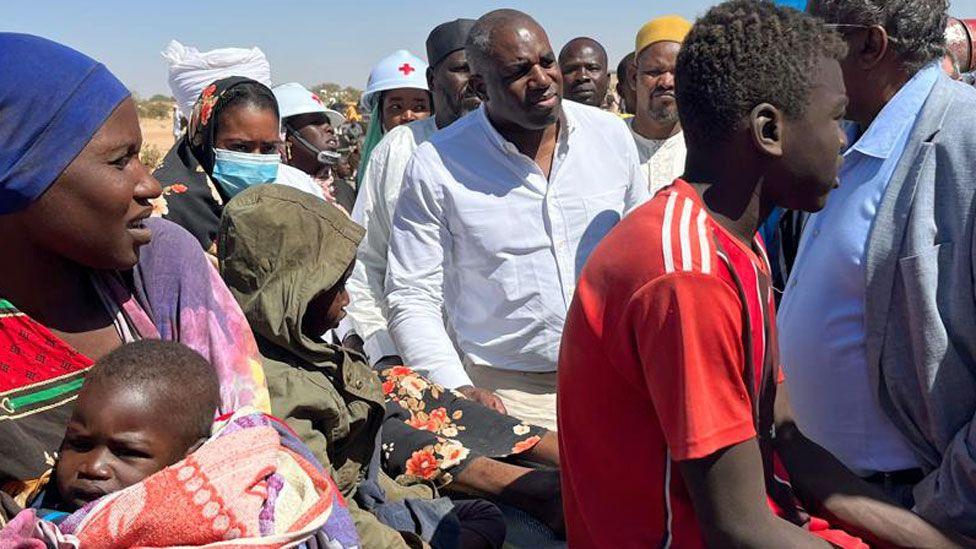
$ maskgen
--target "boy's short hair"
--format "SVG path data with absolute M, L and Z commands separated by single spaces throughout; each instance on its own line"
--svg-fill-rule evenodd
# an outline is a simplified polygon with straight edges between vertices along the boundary
M 139 389 L 152 393 L 154 397 L 171 405 L 172 409 L 161 411 L 190 441 L 209 436 L 215 413 L 220 405 L 220 386 L 216 370 L 201 355 L 184 345 L 176 342 L 147 339 L 123 345 L 109 353 L 96 363 L 85 380 L 85 386 L 100 384 L 122 385 L 129 389 Z
M 846 45 L 838 35 L 830 31 L 816 18 L 791 8 L 778 6 L 768 0 L 730 0 L 712 8 L 696 22 L 686 39 L 677 58 L 675 73 L 676 97 L 681 124 L 690 146 L 711 145 L 725 141 L 738 129 L 741 122 L 755 106 L 765 103 L 778 107 L 789 117 L 794 119 L 803 115 L 815 77 L 813 73 L 821 57 L 840 60 L 846 53 Z

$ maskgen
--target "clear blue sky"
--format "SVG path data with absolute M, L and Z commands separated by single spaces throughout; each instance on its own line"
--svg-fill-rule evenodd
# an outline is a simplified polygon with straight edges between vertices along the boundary
M 232 46 L 259 46 L 269 58 L 275 83 L 297 81 L 309 84 L 327 81 L 363 88 L 373 63 L 396 49 L 406 48 L 423 57 L 426 34 L 437 24 L 459 17 L 475 18 L 492 9 L 513 6 L 534 16 L 545 27 L 556 50 L 574 36 L 589 35 L 607 46 L 613 66 L 631 48 L 635 31 L 648 19 L 673 12 L 692 19 L 713 4 L 714 0 L 527 0 L 513 5 L 481 0 L 419 0 L 412 2 L 388 0 L 155 0 L 151 1 L 93 0 L 24 0 L 4 2 L 0 23 L 0 30 L 33 33 L 63 42 L 102 61 L 132 89 L 144 97 L 157 93 L 169 94 L 166 79 L 166 65 L 159 53 L 172 38 L 201 49 Z M 976 0 L 951 0 L 953 15 L 976 17 Z
M 548 32 L 555 49 L 577 35 L 591 35 L 607 47 L 614 65 L 632 46 L 633 36 L 642 23 L 655 16 L 676 13 L 692 18 L 712 4 L 712 0 L 534 0 L 510 4 L 478 0 L 442 1 L 346 0 L 291 1 L 221 0 L 156 0 L 152 1 L 90 0 L 27 0 L 4 2 L 0 30 L 32 33 L 65 43 L 103 62 L 143 98 L 155 93 L 169 94 L 166 79 L 166 65 L 159 53 L 172 38 L 201 49 L 231 46 L 259 46 L 270 60 L 274 82 L 299 81 L 308 84 L 326 81 L 363 88 L 372 65 L 387 54 L 404 47 L 423 57 L 425 36 L 436 24 L 459 17 L 475 18 L 496 7 L 516 7 L 534 16 Z

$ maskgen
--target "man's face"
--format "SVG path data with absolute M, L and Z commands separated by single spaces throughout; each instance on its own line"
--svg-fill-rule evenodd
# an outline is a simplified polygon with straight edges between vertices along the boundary
M 80 507 L 89 502 L 137 483 L 185 457 L 189 448 L 195 441 L 189 440 L 173 422 L 161 419 L 156 397 L 148 396 L 136 388 L 121 386 L 110 387 L 112 381 L 100 381 L 84 389 L 75 406 L 62 446 L 56 469 L 58 487 L 63 500 L 72 507 Z
M 780 165 L 768 174 L 765 184 L 776 205 L 786 208 L 812 212 L 819 211 L 825 205 L 828 195 L 837 185 L 837 176 L 842 163 L 841 154 L 846 146 L 846 137 L 841 125 L 844 118 L 847 104 L 843 77 L 839 63 L 832 59 L 821 58 L 812 79 L 814 86 L 810 91 L 807 105 L 802 116 L 794 120 L 784 119 L 781 133 L 782 153 Z
M 680 46 L 678 42 L 665 41 L 652 44 L 643 50 L 636 58 L 635 82 L 637 107 L 635 116 L 646 119 L 658 125 L 674 124 L 678 122 L 678 114 L 675 96 L 674 69 Z
M 859 55 L 864 51 L 870 36 L 871 28 L 845 27 L 835 29 L 843 38 L 847 46 L 847 55 L 840 63 L 849 103 L 847 107 L 847 119 L 866 125 L 872 121 L 874 115 L 869 106 L 874 103 L 869 98 L 875 94 L 875 82 L 860 64 Z M 824 20 L 828 24 L 844 23 L 835 19 L 836 15 L 827 11 L 821 0 L 810 0 L 808 7 L 809 13 Z
M 307 113 L 287 118 L 286 125 L 319 151 L 336 151 L 339 146 L 338 138 L 327 116 L 323 113 Z M 306 173 L 315 177 L 327 178 L 331 173 L 330 166 L 320 163 L 317 158 L 317 152 L 311 150 L 292 135 L 288 134 L 286 138 L 290 146 L 291 158 L 288 163 L 294 167 Z
M 609 76 L 606 55 L 600 50 L 587 42 L 573 42 L 560 53 L 559 63 L 564 82 L 564 97 L 570 100 L 597 107 L 601 107 L 606 96 L 609 83 Z
M 479 92 L 486 100 L 486 107 L 496 123 L 533 131 L 544 129 L 556 123 L 561 113 L 562 77 L 549 41 L 544 31 L 536 24 L 530 21 L 514 21 L 508 27 L 496 29 L 493 33 L 492 51 L 486 60 L 484 74 L 480 77 Z M 479 82 L 478 75 L 473 81 Z
M 482 103 L 474 91 L 468 84 L 471 74 L 465 50 L 461 49 L 450 54 L 440 61 L 432 70 L 432 79 L 431 83 L 435 114 L 439 117 L 438 120 L 444 119 L 448 124 L 478 107 Z
M 634 84 L 631 80 L 631 76 L 635 70 L 634 54 L 631 51 L 618 65 L 617 73 L 618 81 L 616 85 L 616 90 L 621 102 L 621 111 L 629 114 L 634 114 L 636 110 L 636 91 Z

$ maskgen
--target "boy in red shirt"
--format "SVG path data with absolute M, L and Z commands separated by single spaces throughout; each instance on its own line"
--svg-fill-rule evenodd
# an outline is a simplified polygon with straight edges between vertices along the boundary
M 910 546 L 950 544 L 949 540 L 916 516 L 884 500 L 884 496 L 844 469 L 832 456 L 802 436 L 791 421 L 778 361 L 769 265 L 756 231 L 774 206 L 813 212 L 821 209 L 835 184 L 845 138 L 840 126 L 847 102 L 840 64 L 847 48 L 817 20 L 797 11 L 754 0 L 732 0 L 709 10 L 687 37 L 674 68 L 679 113 L 689 149 L 685 175 L 622 221 L 596 248 L 584 269 L 565 326 L 559 365 L 558 410 L 565 517 L 571 547 L 792 547 L 863 546 L 861 540 L 806 514 L 796 495 L 811 509 L 866 540 Z

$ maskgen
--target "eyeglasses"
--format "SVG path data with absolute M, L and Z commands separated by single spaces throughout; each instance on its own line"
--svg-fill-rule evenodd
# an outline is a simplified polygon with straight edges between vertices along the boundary
M 879 25 L 850 24 L 836 23 L 827 23 L 823 25 L 830 30 L 839 32 L 840 34 L 844 34 L 843 30 L 858 30 L 869 29 L 877 27 L 884 28 Z M 886 32 L 889 43 L 890 42 L 896 43 L 900 41 L 899 39 Z
M 834 23 L 827 23 L 823 25 L 830 30 L 853 29 L 864 29 L 871 28 L 873 25 L 850 24 Z

